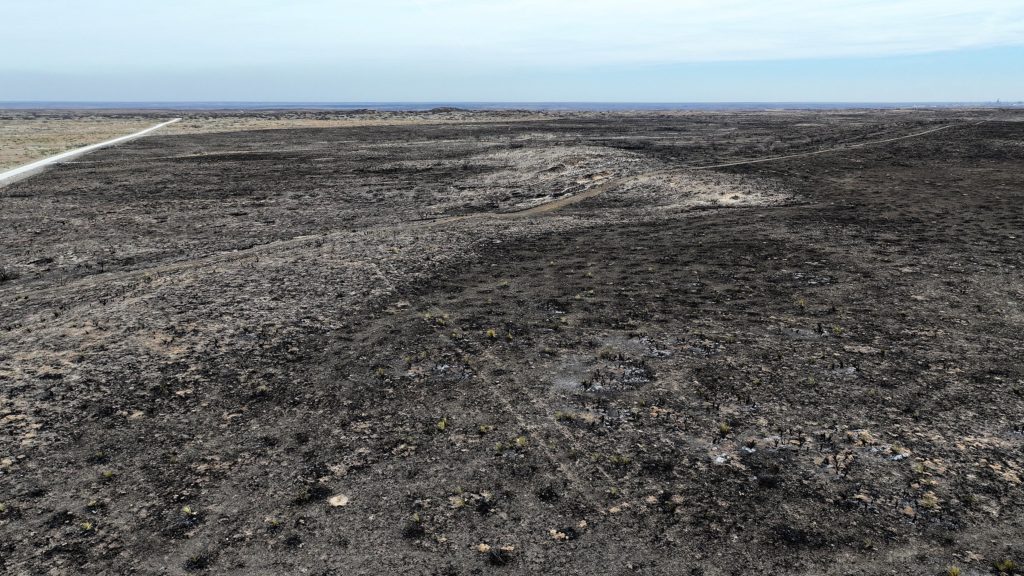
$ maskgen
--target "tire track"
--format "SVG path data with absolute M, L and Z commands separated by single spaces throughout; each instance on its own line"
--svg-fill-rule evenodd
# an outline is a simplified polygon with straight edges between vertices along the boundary
M 983 124 L 986 120 L 976 122 L 950 124 L 902 136 L 834 147 L 828 149 L 763 158 L 696 166 L 684 166 L 609 179 L 587 190 L 521 210 L 505 212 L 483 212 L 421 220 L 402 223 L 409 227 L 420 226 L 427 228 L 464 221 L 490 218 L 499 219 L 510 219 L 543 215 L 582 202 L 641 177 L 662 176 L 689 170 L 706 170 L 771 162 L 839 152 L 916 138 L 961 126 Z M 109 281 L 129 280 L 147 275 L 169 273 L 185 270 L 194 270 L 245 259 L 281 250 L 288 250 L 314 243 L 358 233 L 358 230 L 298 236 L 290 239 L 277 240 L 243 249 L 225 251 L 189 259 L 132 270 L 104 273 L 77 279 L 65 285 L 47 288 L 29 288 L 3 294 L 4 299 L 47 296 L 75 288 L 85 288 Z M 167 123 L 147 129 L 151 132 Z

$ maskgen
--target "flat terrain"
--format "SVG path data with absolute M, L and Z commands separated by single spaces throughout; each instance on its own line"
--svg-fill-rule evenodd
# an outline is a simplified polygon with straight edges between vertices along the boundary
M 73 149 L 100 142 L 140 131 L 154 124 L 153 120 L 140 114 L 120 113 L 105 114 L 101 113 L 85 115 L 72 111 L 10 111 L 0 110 L 0 172 Z
M 351 114 L 196 115 L 146 138 L 95 153 L 0 190 L 0 571 L 13 574 L 788 574 L 945 574 L 951 565 L 968 574 L 1017 573 L 1024 560 L 1024 169 L 1024 121 L 1006 110 L 871 112 L 476 114 L 446 111 L 361 121 Z

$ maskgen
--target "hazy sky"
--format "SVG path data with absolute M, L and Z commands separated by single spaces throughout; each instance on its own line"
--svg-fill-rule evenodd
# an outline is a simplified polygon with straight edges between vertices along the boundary
M 0 100 L 460 101 L 947 101 L 1024 99 L 1024 0 L 379 0 L 359 2 L 316 0 L 21 0 L 5 2 L 0 47 Z

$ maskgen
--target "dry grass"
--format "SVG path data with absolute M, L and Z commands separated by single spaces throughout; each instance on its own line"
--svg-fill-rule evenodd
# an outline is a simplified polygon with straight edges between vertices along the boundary
M 409 113 L 343 113 L 304 111 L 265 113 L 258 111 L 226 113 L 218 112 L 184 114 L 172 112 L 107 113 L 90 111 L 42 111 L 0 111 L 0 170 L 7 170 L 69 150 L 139 131 L 177 115 L 185 116 L 182 122 L 163 128 L 159 134 L 187 134 L 279 129 L 448 124 L 453 123 L 482 123 L 498 121 L 526 121 L 543 119 L 543 114 L 466 113 L 461 111 Z
M 132 133 L 153 125 L 157 122 L 150 118 L 105 117 L 97 115 L 77 118 L 55 118 L 26 116 L 11 118 L 0 118 L 0 170 L 10 169 L 69 150 Z
M 208 116 L 192 116 L 161 131 L 168 134 L 188 134 L 280 129 L 380 126 L 400 126 L 437 125 L 457 123 L 477 123 L 542 120 L 546 117 L 541 114 L 521 114 L 515 115 L 501 114 L 454 112 L 392 113 L 387 112 L 360 114 L 352 114 L 328 112 L 285 112 L 263 113 L 254 111 L 229 114 L 212 114 Z

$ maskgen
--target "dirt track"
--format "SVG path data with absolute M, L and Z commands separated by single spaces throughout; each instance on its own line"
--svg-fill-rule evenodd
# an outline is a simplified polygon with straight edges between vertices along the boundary
M 848 113 L 568 115 L 537 120 L 159 135 L 90 156 L 4 189 L 0 299 L 0 397 L 2 566 L 11 573 L 307 573 L 316 574 L 630 573 L 941 574 L 952 564 L 971 574 L 992 574 L 1005 559 L 1022 562 L 1024 367 L 1021 356 L 1022 127 L 993 112 Z

